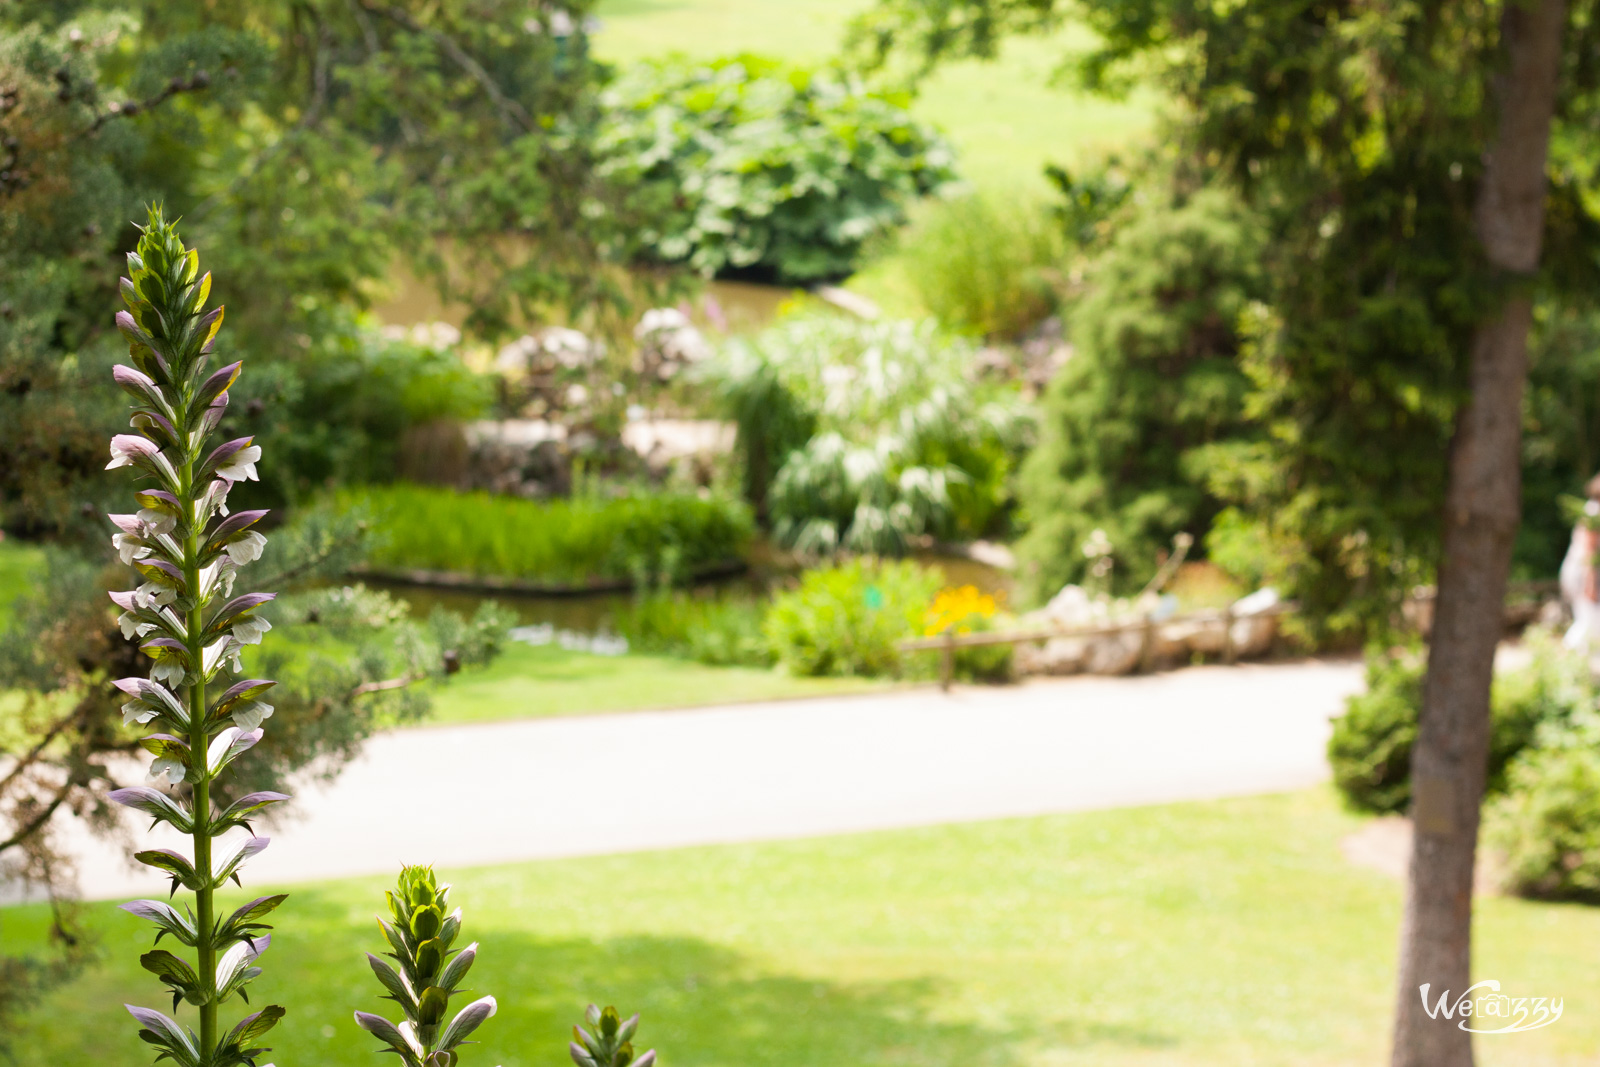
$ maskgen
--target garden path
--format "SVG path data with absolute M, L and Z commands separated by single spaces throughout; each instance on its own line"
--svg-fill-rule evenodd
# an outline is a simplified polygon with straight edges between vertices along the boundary
M 1325 780 L 1328 720 L 1363 683 L 1360 661 L 1310 660 L 1287 664 L 1199 667 L 1140 677 L 1037 680 L 1013 687 L 960 686 L 947 695 L 931 688 L 739 706 L 399 730 L 371 739 L 362 755 L 330 783 L 306 783 L 288 824 L 263 831 L 279 840 L 250 866 L 252 886 L 392 871 L 400 862 L 431 862 L 445 869 L 531 859 L 872 830 L 1288 790 Z M 160 880 L 126 866 L 119 850 L 76 834 L 83 888 L 90 898 L 164 894 Z

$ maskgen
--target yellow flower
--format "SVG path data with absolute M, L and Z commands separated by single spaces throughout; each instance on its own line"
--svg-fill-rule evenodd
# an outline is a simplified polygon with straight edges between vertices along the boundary
M 999 596 L 980 592 L 974 585 L 967 585 L 941 590 L 928 610 L 925 620 L 925 636 L 936 636 L 952 630 L 957 633 L 969 633 L 976 627 L 984 627 L 999 611 Z

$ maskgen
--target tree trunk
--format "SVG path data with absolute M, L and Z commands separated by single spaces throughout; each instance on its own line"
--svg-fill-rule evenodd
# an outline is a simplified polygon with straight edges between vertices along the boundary
M 1434 1009 L 1446 989 L 1458 997 L 1470 986 L 1470 944 L 1474 864 L 1489 740 L 1489 700 L 1495 649 L 1503 629 L 1503 606 L 1513 543 L 1520 516 L 1521 409 L 1533 304 L 1526 283 L 1538 268 L 1544 216 L 1545 169 L 1565 16 L 1564 0 L 1507 0 L 1501 23 L 1503 71 L 1494 85 L 1498 128 L 1488 152 L 1476 210 L 1476 228 L 1489 263 L 1510 287 L 1510 297 L 1476 330 L 1471 351 L 1470 399 L 1459 414 L 1451 450 L 1436 605 L 1419 729 L 1412 762 L 1414 843 L 1402 930 L 1393 1067 L 1471 1067 L 1471 1037 L 1456 1020 L 1430 1016 L 1420 991 L 1427 986 Z

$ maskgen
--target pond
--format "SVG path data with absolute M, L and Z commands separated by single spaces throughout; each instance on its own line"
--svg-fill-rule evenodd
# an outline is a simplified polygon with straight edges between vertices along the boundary
M 740 281 L 716 281 L 706 282 L 700 292 L 690 300 L 692 318 L 699 327 L 721 334 L 746 334 L 758 331 L 777 319 L 780 307 L 787 301 L 804 295 L 803 291 L 788 287 Z M 372 309 L 381 322 L 395 326 L 410 326 L 433 322 L 446 322 L 459 328 L 465 320 L 467 309 L 464 305 L 442 303 L 434 285 L 398 271 L 390 281 L 390 293 Z
M 365 578 L 366 585 L 383 589 L 410 605 L 413 615 L 423 618 L 437 606 L 469 616 L 486 600 L 494 600 L 515 614 L 520 626 L 548 626 L 557 631 L 593 637 L 613 634 L 612 620 L 619 609 L 629 603 L 633 594 L 616 592 L 563 596 L 520 595 L 501 592 L 490 594 L 415 585 Z M 753 601 L 766 598 L 773 590 L 793 580 L 793 571 L 779 567 L 758 551 L 755 566 L 745 575 L 695 586 L 695 595 Z M 1012 576 L 999 568 L 962 557 L 921 553 L 913 555 L 918 562 L 942 571 L 946 586 L 972 585 L 987 593 L 1011 594 Z

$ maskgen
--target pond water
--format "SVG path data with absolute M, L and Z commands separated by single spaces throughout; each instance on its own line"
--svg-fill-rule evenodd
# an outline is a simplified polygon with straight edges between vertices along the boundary
M 437 606 L 469 617 L 485 600 L 494 600 L 515 614 L 520 626 L 550 626 L 554 631 L 591 636 L 614 633 L 611 619 L 633 596 L 629 593 L 604 593 L 556 597 L 499 593 L 487 594 L 366 579 L 366 585 L 385 590 L 410 605 L 414 617 L 425 617 Z M 768 597 L 773 589 L 791 581 L 793 573 L 763 560 L 758 552 L 756 566 L 746 575 L 695 586 L 695 595 L 753 601 Z M 946 586 L 974 585 L 984 592 L 1011 594 L 1012 575 L 989 565 L 964 558 L 923 553 L 915 556 L 919 563 L 942 570 Z
M 759 331 L 776 319 L 780 308 L 787 300 L 806 297 L 803 291 L 787 287 L 740 281 L 718 281 L 706 282 L 700 293 L 689 301 L 691 318 L 702 328 L 720 334 L 742 335 Z M 410 326 L 434 322 L 446 322 L 459 328 L 466 319 L 466 305 L 442 303 L 433 284 L 398 271 L 390 280 L 388 296 L 373 307 L 374 313 L 385 325 Z

